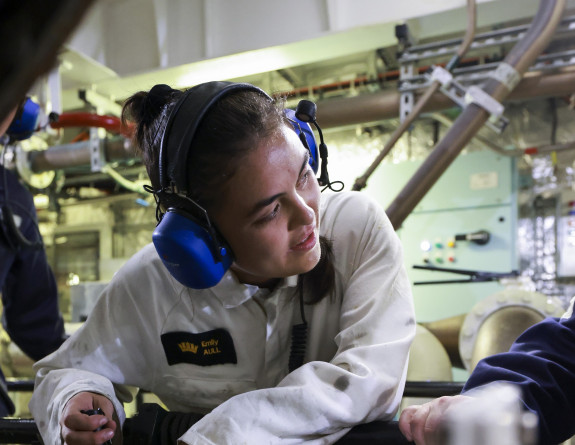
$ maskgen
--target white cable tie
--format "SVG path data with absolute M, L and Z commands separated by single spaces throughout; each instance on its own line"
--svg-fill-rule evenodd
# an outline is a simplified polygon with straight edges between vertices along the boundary
M 510 91 L 514 89 L 521 80 L 521 76 L 517 70 L 512 66 L 507 63 L 503 62 L 498 65 L 498 67 L 489 73 L 489 77 L 493 78 L 501 83 Z
M 431 78 L 440 82 L 442 86 L 446 87 L 450 85 L 453 80 L 453 77 L 451 73 L 442 67 L 440 66 L 436 66 L 433 70 L 432 75 L 431 73 Z

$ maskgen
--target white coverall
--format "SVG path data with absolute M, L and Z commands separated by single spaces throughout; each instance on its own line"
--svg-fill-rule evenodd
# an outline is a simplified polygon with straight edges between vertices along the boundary
M 323 444 L 337 442 L 353 425 L 379 420 L 391 420 L 397 411 L 404 387 L 410 345 L 416 332 L 411 290 L 403 264 L 400 241 L 381 207 L 367 195 L 355 192 L 322 195 L 320 210 L 320 234 L 332 240 L 336 275 L 335 294 L 304 308 L 309 328 L 304 365 L 288 374 L 292 324 L 301 323 L 295 276 L 284 279 L 272 292 L 238 282 L 230 270 L 216 286 L 202 290 L 186 288 L 173 279 L 158 257 L 153 245 L 148 245 L 130 259 L 116 274 L 101 296 L 85 324 L 54 353 L 36 364 L 37 378 L 30 408 L 46 444 L 61 444 L 59 418 L 68 399 L 82 390 L 100 393 L 111 399 L 122 423 L 126 417 L 121 404 L 132 396 L 125 385 L 142 388 L 155 393 L 170 410 L 209 413 L 180 438 L 180 444 Z

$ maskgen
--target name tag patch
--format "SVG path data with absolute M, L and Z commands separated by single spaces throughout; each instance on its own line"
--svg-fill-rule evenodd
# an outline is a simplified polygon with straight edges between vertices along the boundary
M 232 338 L 227 330 L 221 328 L 201 333 L 177 332 L 169 332 L 161 335 L 161 340 L 169 366 L 181 363 L 188 363 L 203 366 L 209 366 L 228 363 L 237 364 L 237 359 L 235 349 Z

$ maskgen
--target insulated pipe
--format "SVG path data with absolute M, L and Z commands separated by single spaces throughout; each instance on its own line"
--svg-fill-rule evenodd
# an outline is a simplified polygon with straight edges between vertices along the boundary
M 398 117 L 400 96 L 397 91 L 383 91 L 375 93 L 346 98 L 326 100 L 317 103 L 321 121 L 322 128 L 332 128 L 356 124 L 363 124 Z M 568 68 L 553 74 L 545 74 L 541 72 L 527 73 L 516 89 L 506 98 L 510 100 L 524 100 L 540 97 L 572 95 L 575 91 L 575 68 Z M 46 151 L 32 151 L 28 153 L 31 172 L 36 173 L 70 167 L 90 165 L 90 142 L 86 141 L 49 147 Z M 106 140 L 104 148 L 106 159 L 113 160 L 133 159 L 135 155 L 128 142 L 124 140 Z M 439 111 L 453 107 L 453 102 L 446 96 L 440 93 L 435 93 L 423 109 L 423 112 L 430 112 Z
M 52 170 L 62 169 L 70 167 L 85 166 L 91 164 L 91 141 L 80 142 L 49 147 L 46 151 L 31 151 L 27 153 L 30 169 L 34 173 L 39 173 Z M 103 145 L 103 151 L 107 160 L 118 160 L 134 158 L 135 155 L 128 139 L 119 139 L 117 140 L 100 140 L 99 143 Z
M 439 89 L 442 83 L 435 79 L 418 100 L 409 114 L 404 119 L 392 134 L 376 158 L 368 168 L 363 175 L 357 178 L 352 188 L 354 190 L 362 190 L 367 184 L 367 180 L 395 145 L 400 138 L 413 122 L 420 114 L 432 97 Z M 468 24 L 466 34 L 462 43 L 458 49 L 455 55 L 447 64 L 446 68 L 449 72 L 457 65 L 473 41 L 475 35 L 476 23 L 476 11 L 475 0 L 467 0 L 468 12 Z
M 475 0 L 467 0 L 467 30 L 462 43 L 458 49 L 456 53 L 457 60 L 455 59 L 450 60 L 446 68 L 449 72 L 458 65 L 460 60 L 465 54 L 473 42 L 475 37 L 476 29 L 476 9 Z
M 321 128 L 334 128 L 349 125 L 362 124 L 395 118 L 399 115 L 400 94 L 396 91 L 380 91 L 374 93 L 345 98 L 336 98 L 317 102 L 318 114 L 321 118 Z M 506 99 L 511 100 L 525 100 L 543 97 L 572 95 L 575 91 L 575 68 L 565 68 L 552 74 L 540 72 L 530 72 L 526 74 L 519 84 Z M 435 93 L 423 109 L 423 112 L 432 112 L 444 110 L 455 106 L 452 100 L 441 93 Z
M 473 103 L 465 108 L 452 127 L 424 162 L 386 210 L 388 216 L 394 228 L 398 229 L 407 217 L 466 145 L 489 118 L 488 112 L 477 104 Z M 529 29 L 521 41 L 517 43 L 490 79 L 486 81 L 483 90 L 499 103 L 509 94 L 523 74 L 550 42 L 554 32 L 561 19 L 566 0 L 542 0 L 537 13 Z

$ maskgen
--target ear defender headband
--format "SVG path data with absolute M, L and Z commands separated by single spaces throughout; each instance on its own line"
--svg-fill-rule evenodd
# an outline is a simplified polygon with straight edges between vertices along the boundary
M 206 210 L 188 196 L 186 175 L 189 150 L 197 130 L 206 114 L 214 104 L 228 94 L 239 91 L 252 91 L 262 94 L 272 100 L 263 90 L 251 84 L 216 81 L 198 85 L 186 91 L 174 106 L 169 116 L 161 142 L 159 157 L 159 174 L 160 190 L 154 192 L 158 199 L 168 206 L 166 214 L 158 216 L 159 222 L 152 237 L 156 249 L 163 263 L 173 277 L 185 286 L 196 289 L 202 289 L 212 287 L 220 281 L 235 259 L 230 248 L 211 222 Z M 318 169 L 317 147 L 311 126 L 292 110 L 286 110 L 286 116 L 291 122 L 305 147 L 310 151 L 310 164 L 315 173 Z M 181 208 L 195 207 L 202 216 L 201 219 Z M 162 85 L 156 85 L 151 91 L 155 88 L 166 88 Z

